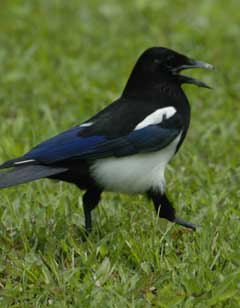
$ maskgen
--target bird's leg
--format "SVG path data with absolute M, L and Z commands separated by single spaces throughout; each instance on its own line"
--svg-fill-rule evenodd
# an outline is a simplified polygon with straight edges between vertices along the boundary
M 155 209 L 160 218 L 164 218 L 170 221 L 183 226 L 187 228 L 189 228 L 193 230 L 196 230 L 196 226 L 193 224 L 183 220 L 180 218 L 176 217 L 175 212 L 175 210 L 172 205 L 166 194 L 164 192 L 163 194 L 151 191 L 148 195 L 149 195 L 152 200 L 154 204 Z
M 94 187 L 95 188 L 89 188 L 85 193 L 83 196 L 83 205 L 85 220 L 85 227 L 88 234 L 91 231 L 92 227 L 91 212 L 98 204 L 100 200 L 101 192 L 103 192 L 99 189 Z

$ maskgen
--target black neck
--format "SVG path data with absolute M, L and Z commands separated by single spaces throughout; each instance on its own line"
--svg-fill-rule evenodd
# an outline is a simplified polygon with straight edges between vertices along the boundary
M 149 76 L 139 71 L 135 68 L 132 73 L 127 83 L 123 92 L 122 97 L 134 99 L 134 98 L 139 99 L 151 99 L 149 100 L 159 99 L 163 94 L 172 97 L 185 96 L 181 88 L 181 85 L 175 80 L 174 80 L 167 75 L 162 75 L 158 72 L 158 76 L 153 75 Z

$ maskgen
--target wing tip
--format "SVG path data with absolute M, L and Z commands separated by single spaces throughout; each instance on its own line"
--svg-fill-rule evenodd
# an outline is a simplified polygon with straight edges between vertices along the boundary
M 26 165 L 32 165 L 37 163 L 37 161 L 33 159 L 30 159 L 26 160 L 25 158 L 21 157 L 19 158 L 17 158 L 9 160 L 0 165 L 0 169 L 4 169 L 21 166 Z

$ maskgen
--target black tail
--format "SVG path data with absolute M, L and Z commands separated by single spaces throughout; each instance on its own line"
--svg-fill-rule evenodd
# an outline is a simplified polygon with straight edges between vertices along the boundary
M 40 165 L 34 164 L 36 165 L 31 165 L 21 166 L 17 167 L 10 171 L 0 173 L 0 189 L 5 188 L 16 185 L 47 177 L 67 171 L 67 169 L 65 168 L 57 168 L 48 166 Z

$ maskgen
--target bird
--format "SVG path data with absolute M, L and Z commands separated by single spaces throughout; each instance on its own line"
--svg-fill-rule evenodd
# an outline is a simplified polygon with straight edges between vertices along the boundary
M 41 143 L 22 156 L 7 161 L 0 165 L 0 169 L 11 169 L 0 172 L 0 189 L 44 178 L 72 183 L 84 192 L 82 199 L 85 224 L 85 229 L 88 234 L 92 229 L 92 211 L 99 204 L 102 192 L 106 191 L 131 194 L 142 194 L 148 197 L 153 204 L 158 217 L 164 218 L 173 223 L 195 230 L 197 225 L 177 217 L 175 209 L 166 192 L 165 171 L 166 167 L 172 158 L 179 150 L 185 138 L 189 128 L 191 113 L 190 104 L 182 88 L 182 84 L 191 84 L 206 88 L 211 88 L 206 83 L 182 74 L 183 70 L 195 68 L 214 69 L 213 65 L 200 61 L 195 60 L 171 49 L 163 47 L 150 47 L 141 54 L 132 70 L 122 93 L 119 98 L 99 112 L 85 121 Z

